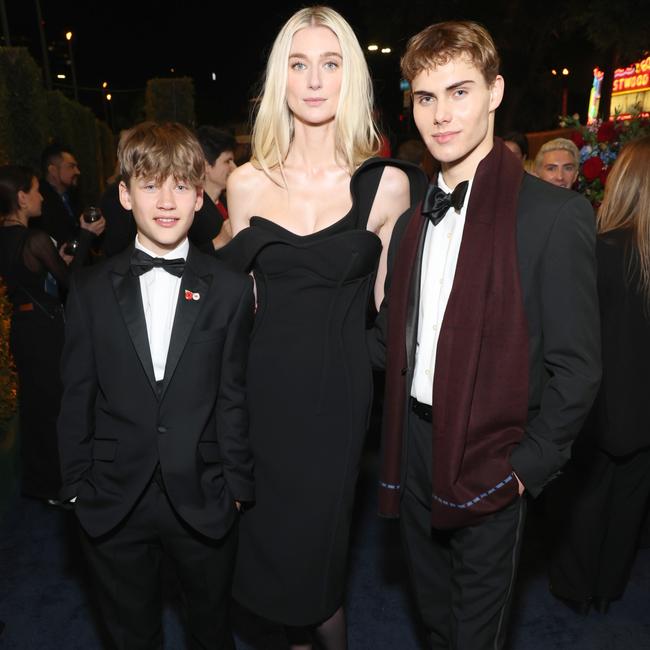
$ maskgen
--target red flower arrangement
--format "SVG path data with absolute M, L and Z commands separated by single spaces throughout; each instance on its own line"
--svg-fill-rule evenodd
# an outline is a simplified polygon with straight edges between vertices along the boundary
M 582 173 L 586 181 L 591 182 L 600 179 L 602 172 L 606 169 L 603 162 L 597 155 L 586 159 L 582 166 Z
M 596 138 L 597 142 L 602 143 L 607 143 L 614 142 L 617 138 L 617 128 L 615 122 L 611 121 L 605 121 L 600 124 L 596 133 Z
M 568 116 L 560 116 L 560 127 L 576 127 L 569 137 L 580 150 L 580 169 L 576 189 L 584 195 L 596 209 L 602 201 L 605 186 L 609 172 L 621 148 L 626 142 L 650 134 L 650 120 L 639 117 L 639 110 L 628 120 L 621 120 L 617 118 L 605 121 L 598 121 L 586 126 L 580 124 L 578 115 Z

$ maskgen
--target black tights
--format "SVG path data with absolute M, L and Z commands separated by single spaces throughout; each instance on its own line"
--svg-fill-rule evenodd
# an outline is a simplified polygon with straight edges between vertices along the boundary
M 293 627 L 285 627 L 288 641 L 291 650 L 313 650 L 314 639 L 321 650 L 347 650 L 347 631 L 344 611 L 341 605 L 332 616 L 320 624 L 315 626 Z

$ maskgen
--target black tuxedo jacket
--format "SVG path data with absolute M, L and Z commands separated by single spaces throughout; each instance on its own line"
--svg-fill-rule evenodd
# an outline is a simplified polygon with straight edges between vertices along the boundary
M 162 386 L 156 385 L 138 277 L 129 270 L 133 245 L 120 254 L 74 277 L 66 308 L 66 339 L 62 360 L 63 397 L 58 423 L 63 482 L 61 499 L 77 497 L 75 510 L 82 525 L 91 536 L 103 535 L 124 519 L 144 490 L 159 463 L 168 496 L 175 510 L 191 527 L 210 538 L 222 538 L 237 516 L 234 501 L 253 501 L 252 459 L 248 445 L 245 376 L 249 338 L 253 317 L 253 295 L 250 277 L 230 270 L 191 245 L 181 284 Z
M 518 198 L 516 241 L 522 291 L 529 332 L 529 397 L 528 420 L 524 438 L 511 455 L 511 465 L 529 492 L 535 497 L 550 479 L 554 477 L 570 456 L 571 446 L 587 415 L 597 392 L 601 374 L 600 337 L 595 258 L 595 222 L 592 208 L 582 196 L 538 179 L 525 173 Z M 412 382 L 418 326 L 421 266 L 426 221 L 418 210 L 396 223 L 389 251 L 389 273 L 385 300 L 369 340 L 371 358 L 375 366 L 382 367 L 385 363 L 385 344 L 406 346 L 408 365 L 406 372 L 407 395 L 385 395 L 385 400 L 408 400 Z M 387 327 L 387 308 L 390 297 L 390 271 L 409 218 L 422 219 L 417 259 L 411 282 L 406 342 L 393 341 Z

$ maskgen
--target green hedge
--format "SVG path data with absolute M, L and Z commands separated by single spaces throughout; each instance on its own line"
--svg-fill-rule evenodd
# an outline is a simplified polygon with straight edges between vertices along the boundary
M 97 120 L 91 110 L 68 98 L 58 91 L 46 91 L 43 86 L 41 72 L 26 48 L 16 47 L 0 48 L 0 164 L 27 164 L 40 174 L 40 155 L 44 147 L 53 140 L 69 145 L 73 149 L 81 167 L 81 189 L 85 202 L 95 201 L 104 187 L 105 179 L 113 173 L 115 156 L 115 142 L 112 133 L 106 124 Z
M 9 344 L 12 307 L 6 293 L 6 288 L 0 278 L 0 519 L 1 519 L 16 488 L 18 472 L 18 424 L 17 401 L 17 376 Z
M 101 178 L 105 180 L 114 174 L 116 162 L 116 149 L 117 143 L 113 133 L 105 122 L 96 119 L 96 128 L 98 144 L 98 148 L 97 152 L 98 156 L 97 165 L 101 172 Z
M 79 163 L 81 171 L 80 185 L 82 194 L 86 202 L 96 201 L 103 187 L 104 176 L 103 163 L 103 157 L 99 150 L 100 140 L 96 125 L 97 120 L 91 110 L 66 97 L 59 91 L 46 92 L 48 112 L 50 119 L 49 140 L 64 143 L 72 148 Z
M 173 121 L 181 123 L 189 127 L 195 127 L 194 87 L 192 78 L 184 77 L 183 78 L 163 79 L 155 78 L 147 82 L 145 101 L 145 111 L 146 119 L 161 122 Z
M 0 51 L 0 159 L 3 164 L 11 163 L 27 165 L 39 170 L 41 151 L 47 139 L 49 128 L 45 95 L 40 70 L 25 47 L 2 47 Z

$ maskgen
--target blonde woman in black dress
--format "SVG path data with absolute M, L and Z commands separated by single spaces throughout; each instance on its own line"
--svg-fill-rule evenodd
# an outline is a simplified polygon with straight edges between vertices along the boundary
M 350 26 L 334 9 L 313 6 L 295 13 L 282 28 L 272 48 L 252 137 L 252 159 L 230 175 L 227 191 L 234 240 L 223 253 L 254 274 L 258 303 L 249 361 L 248 378 L 251 444 L 255 458 L 256 504 L 242 516 L 234 598 L 256 613 L 286 626 L 291 648 L 311 648 L 313 631 L 323 647 L 330 649 L 346 648 L 346 628 L 343 610 L 347 554 L 355 486 L 372 397 L 372 376 L 364 336 L 369 305 L 382 302 L 389 241 L 394 224 L 424 190 L 427 181 L 420 170 L 406 163 L 375 158 L 380 143 L 372 117 L 372 87 L 364 55 Z

